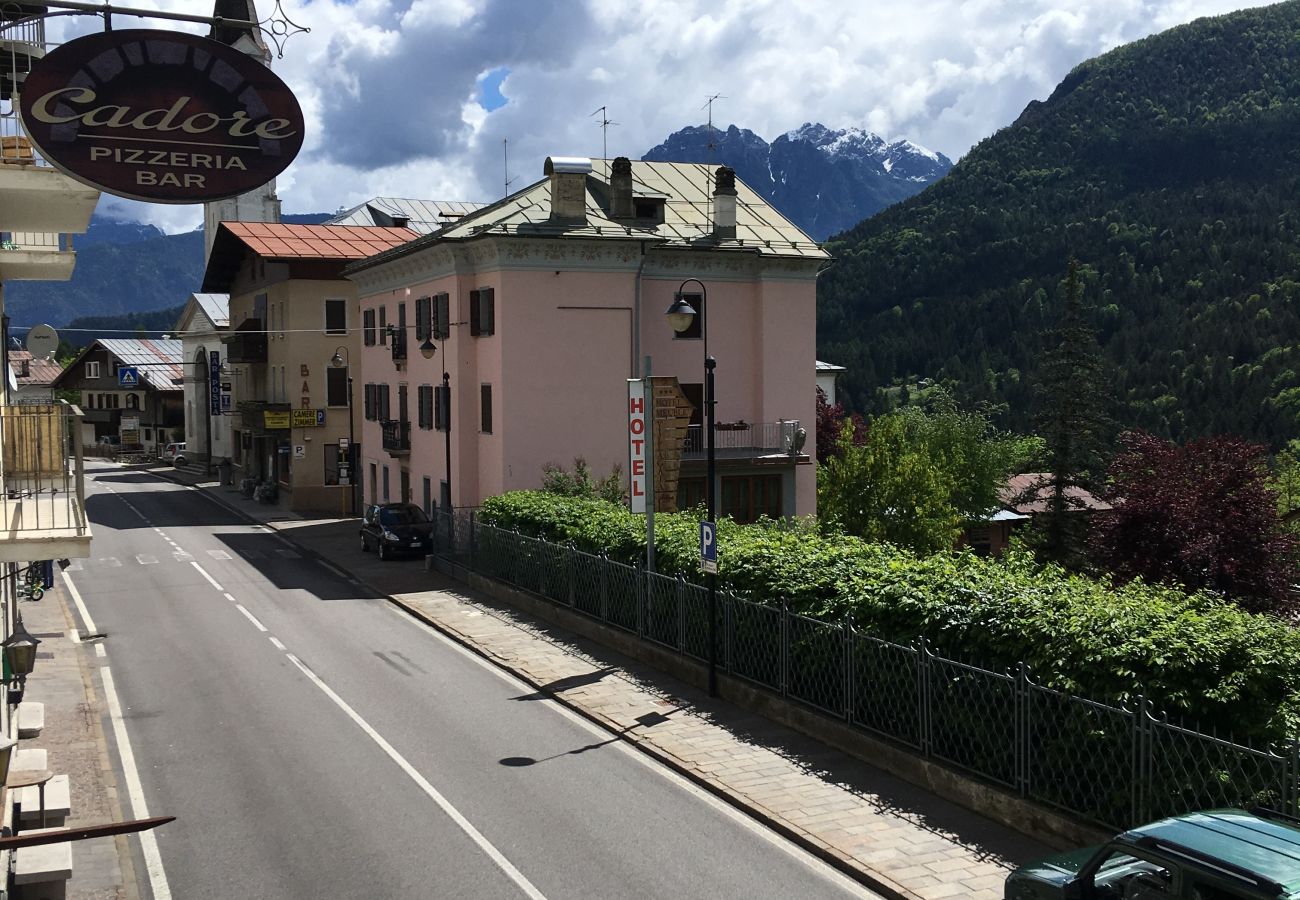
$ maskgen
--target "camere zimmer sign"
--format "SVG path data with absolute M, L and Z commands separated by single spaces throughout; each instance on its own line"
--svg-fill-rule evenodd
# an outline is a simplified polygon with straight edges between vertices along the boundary
M 73 177 L 109 193 L 138 200 L 167 203 L 199 203 L 240 195 L 268 182 L 290 165 L 303 144 L 303 115 L 294 94 L 267 66 L 225 44 L 184 33 L 153 30 L 122 30 L 89 35 L 60 46 L 39 61 L 23 82 L 19 108 L 30 140 L 49 162 Z

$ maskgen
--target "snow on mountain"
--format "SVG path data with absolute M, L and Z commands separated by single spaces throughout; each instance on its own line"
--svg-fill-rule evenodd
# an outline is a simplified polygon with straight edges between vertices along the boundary
M 905 139 L 888 142 L 877 134 L 855 127 L 831 129 L 822 124 L 809 122 L 778 136 L 770 144 L 752 131 L 731 126 L 724 130 L 708 126 L 692 126 L 679 130 L 641 157 L 646 160 L 715 163 L 725 163 L 735 169 L 738 176 L 812 237 L 820 240 L 849 228 L 887 206 L 913 195 L 945 174 L 953 165 L 946 157 Z

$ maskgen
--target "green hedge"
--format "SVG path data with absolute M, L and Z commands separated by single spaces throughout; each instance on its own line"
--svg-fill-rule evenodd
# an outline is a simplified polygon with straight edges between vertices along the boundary
M 868 634 L 903 644 L 926 636 L 939 654 L 998 670 L 1026 661 L 1041 684 L 1112 704 L 1130 703 L 1142 692 L 1175 720 L 1194 728 L 1259 741 L 1295 736 L 1300 718 L 1300 632 L 1271 617 L 1248 613 L 1218 598 L 1135 582 L 1121 586 L 1038 566 L 1022 555 L 991 561 L 965 552 L 918 557 L 906 551 L 845 536 L 827 536 L 804 524 L 768 523 L 742 527 L 725 520 L 719 527 L 719 586 L 749 599 L 767 603 L 788 602 L 793 611 L 838 621 L 847 619 Z M 608 502 L 516 491 L 485 501 L 479 517 L 482 522 L 563 543 L 628 564 L 644 561 L 644 519 Z M 698 522 L 703 516 L 697 511 L 656 516 L 657 570 L 698 579 Z

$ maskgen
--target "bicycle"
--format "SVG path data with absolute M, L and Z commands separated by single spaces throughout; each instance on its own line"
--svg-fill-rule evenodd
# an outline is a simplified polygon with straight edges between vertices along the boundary
M 34 602 L 42 599 L 45 591 L 44 582 L 44 565 L 40 562 L 33 562 L 28 564 L 24 574 L 23 581 L 19 584 L 18 593 L 20 598 Z

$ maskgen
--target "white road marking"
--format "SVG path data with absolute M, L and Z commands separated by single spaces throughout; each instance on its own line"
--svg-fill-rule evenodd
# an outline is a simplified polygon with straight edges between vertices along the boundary
M 269 631 L 256 617 L 241 604 L 236 603 L 237 607 L 250 622 L 261 631 L 264 632 Z
M 97 630 L 80 594 L 69 575 L 67 570 L 64 570 L 62 574 L 66 585 L 70 593 L 86 627 L 87 633 L 92 635 Z
M 110 669 L 104 666 L 102 673 L 107 703 L 122 765 L 133 817 L 146 819 L 149 815 L 141 782 Z M 155 834 L 152 830 L 139 832 L 140 841 L 152 893 L 154 900 L 170 900 L 171 896 Z
M 111 557 L 107 558 L 101 558 L 96 561 L 100 564 L 109 567 L 121 567 L 122 563 L 115 557 Z
M 743 828 L 760 837 L 806 867 L 815 874 L 834 882 L 848 892 L 877 900 L 881 898 L 788 840 L 755 821 L 732 806 L 624 741 L 620 740 L 611 746 L 684 791 L 694 796 Z M 481 668 L 495 675 L 513 688 L 528 693 L 533 693 L 536 689 L 513 674 L 483 658 L 433 627 L 393 604 L 386 606 L 395 615 L 444 644 Z M 593 736 L 609 739 L 611 732 L 598 726 L 555 700 L 546 697 L 546 706 Z
M 233 603 L 238 603 L 237 599 L 234 596 L 227 592 L 224 592 L 223 595 L 227 600 Z
M 139 564 L 144 565 L 157 564 L 158 560 L 156 556 L 145 554 L 138 554 L 135 558 Z
M 230 560 L 232 557 L 226 551 L 220 550 L 213 550 L 211 549 L 206 551 L 210 557 L 216 560 Z
M 217 582 L 201 567 L 197 561 L 191 561 L 191 565 L 219 592 L 223 590 L 222 586 Z
M 77 629 L 73 628 L 68 633 L 70 640 L 74 643 L 81 643 L 80 635 Z
M 269 639 L 272 644 L 278 649 L 282 651 L 286 651 L 287 649 L 285 645 L 274 636 L 270 636 Z
M 97 643 L 94 645 L 95 649 L 96 656 L 100 658 L 106 658 L 106 649 L 102 643 Z
M 292 653 L 286 653 L 287 658 L 371 738 L 442 810 L 521 890 L 525 895 L 533 900 L 546 900 L 544 895 L 490 842 L 413 766 L 381 735 L 348 704 Z
M 193 556 L 187 552 L 177 548 L 172 554 L 173 558 L 178 562 L 193 561 Z

